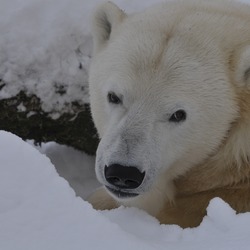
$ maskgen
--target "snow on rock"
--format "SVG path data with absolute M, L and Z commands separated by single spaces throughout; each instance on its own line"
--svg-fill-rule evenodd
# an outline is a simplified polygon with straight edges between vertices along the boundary
M 42 101 L 42 107 L 44 111 L 52 112 L 52 118 L 59 113 L 71 111 L 71 104 L 73 101 L 82 104 L 88 102 L 88 73 L 92 48 L 92 41 L 89 30 L 90 24 L 90 16 L 95 6 L 102 0 L 21 0 L 1 0 L 0 19 L 0 99 L 9 98 L 17 94 L 22 90 L 29 94 L 36 94 Z M 133 11 L 138 10 L 160 0 L 142 1 L 117 0 L 116 3 L 128 10 Z
M 153 249 L 190 250 L 207 250 L 211 249 L 230 250 L 248 250 L 250 245 L 250 213 L 241 214 L 237 215 L 225 202 L 218 198 L 212 200 L 207 210 L 208 214 L 199 227 L 184 230 L 175 225 L 160 225 L 158 221 L 144 212 L 135 208 L 127 208 L 121 207 L 111 211 L 95 211 L 88 203 L 77 197 L 66 181 L 58 175 L 54 167 L 48 158 L 33 147 L 11 133 L 0 131 L 0 220 L 0 249 L 7 250 L 45 250 L 112 249 L 126 250 L 131 249 L 138 249 L 149 250 Z

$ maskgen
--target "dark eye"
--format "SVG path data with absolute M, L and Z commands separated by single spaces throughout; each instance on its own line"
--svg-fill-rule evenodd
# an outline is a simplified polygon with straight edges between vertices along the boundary
M 121 102 L 121 99 L 113 92 L 109 92 L 107 96 L 108 100 L 109 103 L 118 104 L 122 103 Z
M 177 111 L 171 115 L 171 117 L 169 119 L 170 122 L 174 122 L 176 123 L 181 122 L 186 120 L 186 112 L 183 110 L 179 110 Z

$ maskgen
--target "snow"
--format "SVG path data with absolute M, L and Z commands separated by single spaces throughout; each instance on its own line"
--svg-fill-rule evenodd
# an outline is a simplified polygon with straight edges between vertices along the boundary
M 5 84 L 3 88 L 0 80 L 0 99 L 9 98 L 15 95 L 21 91 L 25 91 L 30 95 L 35 94 L 42 100 L 42 110 L 52 113 L 52 117 L 57 118 L 59 113 L 72 111 L 71 103 L 76 102 L 82 104 L 89 102 L 88 93 L 88 72 L 91 56 L 92 46 L 92 42 L 89 30 L 89 19 L 93 9 L 102 0 L 21 0 L 1 0 L 0 17 L 0 59 L 0 78 Z M 151 4 L 152 1 L 141 1 L 137 0 L 131 1 L 117 0 L 115 2 L 125 9 L 131 11 L 136 11 Z M 160 2 L 160 0 L 154 0 L 153 2 Z
M 95 157 L 84 154 L 84 153 L 67 146 L 58 144 L 54 142 L 47 143 L 43 143 L 40 148 L 39 146 L 35 147 L 42 153 L 48 156 L 55 167 L 59 175 L 66 179 L 79 197 L 87 198 L 90 193 L 94 190 L 100 186 L 100 184 L 97 180 L 95 176 L 94 167 L 95 161 Z M 30 144 L 34 146 L 32 141 Z
M 207 215 L 199 227 L 190 229 L 183 229 L 175 225 L 160 225 L 158 221 L 144 212 L 135 208 L 127 208 L 121 207 L 111 211 L 95 211 L 89 203 L 78 197 L 65 179 L 59 176 L 49 158 L 42 153 L 48 154 L 54 164 L 65 165 L 60 168 L 66 167 L 70 163 L 82 162 L 86 164 L 86 169 L 79 172 L 81 176 L 85 174 L 91 176 L 93 172 L 94 159 L 72 149 L 52 143 L 43 146 L 39 151 L 13 134 L 0 130 L 0 174 L 0 250 L 45 250 L 110 249 L 117 249 L 121 250 L 136 249 L 151 250 L 155 249 L 188 250 L 209 250 L 213 249 L 228 250 L 249 250 L 250 242 L 249 234 L 250 230 L 250 213 L 238 214 L 227 204 L 219 198 L 212 199 L 207 209 Z M 68 173 L 64 172 L 65 176 L 74 176 L 74 171 Z M 88 187 L 83 185 L 84 189 Z

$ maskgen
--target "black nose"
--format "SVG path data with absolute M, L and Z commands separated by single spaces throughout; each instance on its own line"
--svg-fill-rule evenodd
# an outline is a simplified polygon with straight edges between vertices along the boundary
M 109 166 L 105 166 L 105 177 L 107 181 L 107 182 L 116 187 L 122 189 L 134 189 L 140 186 L 145 176 L 145 172 L 142 173 L 138 168 L 131 166 L 123 166 L 119 164 L 113 164 Z

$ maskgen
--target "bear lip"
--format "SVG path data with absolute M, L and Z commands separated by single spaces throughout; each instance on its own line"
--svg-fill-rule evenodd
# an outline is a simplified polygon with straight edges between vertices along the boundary
M 118 189 L 114 189 L 110 187 L 106 186 L 105 186 L 108 190 L 110 192 L 119 198 L 132 198 L 137 196 L 140 194 L 135 193 L 131 193 L 123 191 Z

